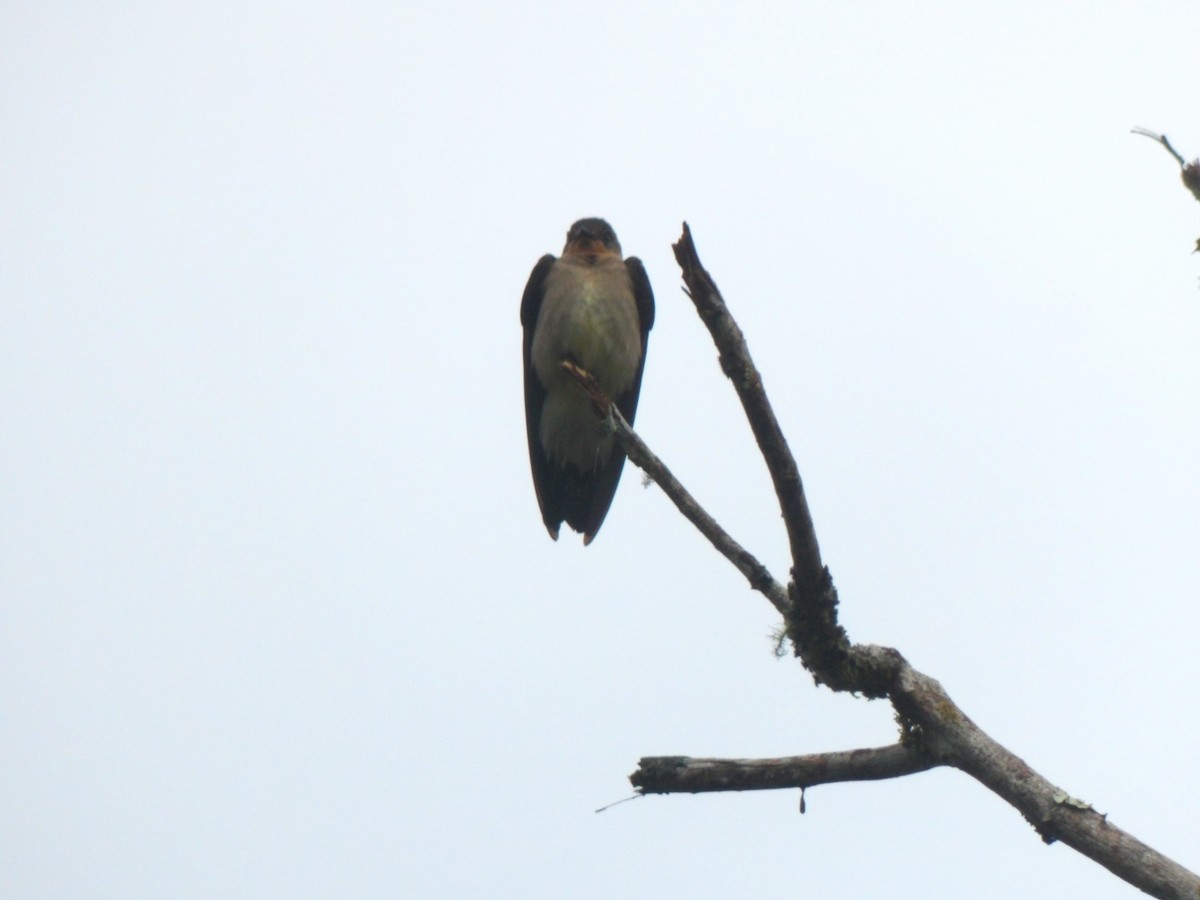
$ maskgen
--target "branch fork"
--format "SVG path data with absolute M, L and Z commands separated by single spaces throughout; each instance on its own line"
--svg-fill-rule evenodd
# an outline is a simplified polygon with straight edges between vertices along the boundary
M 642 758 L 630 779 L 640 794 L 804 788 L 822 784 L 902 777 L 940 766 L 954 767 L 974 778 L 1021 812 L 1046 843 L 1062 841 L 1155 898 L 1200 898 L 1200 877 L 1110 823 L 1106 816 L 1057 787 L 980 729 L 953 701 L 937 681 L 915 670 L 895 648 L 854 644 L 838 621 L 838 595 L 830 572 L 823 563 L 799 471 L 772 408 L 745 339 L 709 273 L 702 266 L 688 224 L 673 249 L 689 296 L 718 349 L 721 368 L 732 382 L 770 474 L 786 528 L 792 566 L 786 587 L 706 512 L 624 419 L 587 373 L 565 361 L 564 366 L 592 398 L 598 414 L 608 421 L 628 458 L 658 484 L 673 503 L 782 615 L 785 634 L 798 658 L 818 684 L 871 699 L 889 699 L 901 730 L 895 745 L 773 759 L 709 759 L 680 756 Z M 1146 133 L 1164 144 L 1189 171 L 1164 137 Z

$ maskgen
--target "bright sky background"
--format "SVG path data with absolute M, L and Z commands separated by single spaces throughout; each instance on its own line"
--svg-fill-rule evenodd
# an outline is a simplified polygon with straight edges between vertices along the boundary
M 630 467 L 595 544 L 545 537 L 528 472 L 521 397 L 519 298 L 530 269 L 579 216 L 604 215 L 649 271 L 658 299 L 638 431 L 733 534 L 785 579 L 786 542 L 765 471 L 670 254 L 684 219 L 746 334 L 798 460 L 852 638 L 895 646 L 941 683 L 978 723 L 1051 780 L 1183 864 L 1200 868 L 1200 808 L 1195 795 L 1200 489 L 1200 212 L 1169 155 L 1130 128 L 1163 130 L 1188 158 L 1200 154 L 1198 3 L 714 3 L 63 3 L 41 0 L 0 6 L 0 894 L 7 898 L 630 897 L 1131 897 L 1135 891 L 1064 846 L 1045 847 L 1018 814 L 964 775 L 947 770 L 887 783 L 814 788 L 800 817 L 796 792 L 649 798 L 593 813 L 631 793 L 626 777 L 644 754 L 771 756 L 888 744 L 896 736 L 890 707 L 816 689 L 795 660 L 772 657 L 773 612 Z

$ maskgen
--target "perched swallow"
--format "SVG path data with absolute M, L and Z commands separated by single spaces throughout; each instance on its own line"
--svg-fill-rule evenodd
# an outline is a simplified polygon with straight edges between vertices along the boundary
M 585 546 L 594 539 L 611 505 L 626 457 L 593 410 L 586 392 L 561 367 L 564 359 L 589 372 L 630 423 L 634 421 L 644 365 L 647 339 L 655 314 L 652 289 L 640 259 L 624 259 L 614 230 L 601 218 L 584 218 L 571 225 L 561 257 L 546 254 L 536 263 L 526 286 L 521 304 L 526 422 L 532 474 L 542 518 L 551 537 L 557 540 L 562 521 L 583 534 Z

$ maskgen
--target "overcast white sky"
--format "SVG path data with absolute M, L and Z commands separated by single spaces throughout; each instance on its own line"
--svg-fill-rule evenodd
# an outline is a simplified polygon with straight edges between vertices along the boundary
M 951 770 L 886 783 L 815 788 L 801 817 L 795 792 L 649 799 L 592 812 L 631 793 L 626 778 L 641 755 L 782 755 L 885 744 L 896 736 L 890 708 L 817 689 L 795 661 L 771 656 L 772 611 L 631 468 L 595 544 L 546 538 L 528 474 L 521 396 L 518 300 L 531 267 L 580 216 L 604 215 L 648 269 L 659 300 L 637 425 L 648 442 L 738 539 L 786 578 L 786 544 L 768 481 L 705 331 L 682 293 L 670 248 L 684 219 L 746 334 L 799 462 L 852 638 L 895 646 L 942 684 L 977 722 L 1049 778 L 1183 864 L 1200 867 L 1200 805 L 1196 801 L 1200 465 L 1200 212 L 1163 149 L 1128 132 L 1135 124 L 1166 132 L 1188 158 L 1200 154 L 1197 3 L 626 3 L 243 3 L 3 3 L 0 15 L 0 892 L 5 898 L 522 897 L 1131 897 L 1133 890 L 1065 847 L 1045 847 L 1016 811 Z

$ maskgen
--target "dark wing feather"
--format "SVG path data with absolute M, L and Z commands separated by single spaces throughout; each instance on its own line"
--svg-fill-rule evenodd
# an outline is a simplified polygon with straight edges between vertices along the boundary
M 533 367 L 531 356 L 534 333 L 540 312 L 546 277 L 557 258 L 548 254 L 540 259 L 532 271 L 523 294 L 520 311 L 520 318 L 523 329 L 524 390 L 528 445 L 532 475 L 539 505 L 544 522 L 552 537 L 557 540 L 559 526 L 564 518 L 554 499 L 560 492 L 551 490 L 551 467 L 542 450 L 538 432 L 546 393 Z
M 565 517 L 571 527 L 585 534 L 585 546 L 594 538 L 607 514 L 615 494 L 625 460 L 624 452 L 616 451 L 610 457 L 604 468 L 592 476 L 590 494 L 576 495 L 575 508 Z M 631 386 L 614 400 L 625 419 L 632 425 L 635 418 L 646 357 L 648 334 L 653 325 L 655 314 L 653 292 L 646 272 L 640 259 L 632 257 L 625 261 L 631 279 L 640 325 L 641 349 L 637 371 Z

